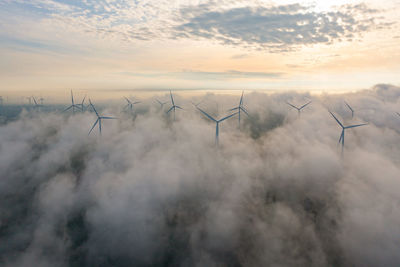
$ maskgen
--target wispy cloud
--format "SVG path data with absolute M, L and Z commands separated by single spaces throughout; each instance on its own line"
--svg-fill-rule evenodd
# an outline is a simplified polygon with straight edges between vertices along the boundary
M 63 54 L 80 53 L 84 53 L 77 48 L 69 46 L 62 45 L 55 43 L 44 42 L 40 40 L 27 40 L 5 36 L 0 35 L 0 41 L 3 47 L 9 49 L 27 52 L 33 52 L 37 53 L 39 52 L 52 53 Z
M 220 72 L 212 72 L 189 70 L 185 70 L 180 72 L 156 72 L 150 73 L 128 72 L 121 72 L 117 74 L 132 76 L 149 78 L 160 77 L 174 77 L 183 79 L 194 80 L 220 80 L 243 79 L 265 79 L 278 78 L 282 77 L 285 73 L 263 72 L 247 72 L 243 71 L 231 70 Z
M 234 55 L 230 58 L 233 59 L 241 59 L 248 58 L 251 56 L 248 54 L 238 54 Z
M 323 1 L 318 1 L 312 7 L 312 0 L 297 2 L 303 4 L 274 4 L 270 1 L 250 0 L 197 1 L 187 0 L 144 0 L 138 1 L 116 0 L 111 1 L 101 0 L 0 0 L 0 63 L 2 82 L 0 89 L 47 88 L 59 88 L 63 86 L 84 88 L 128 88 L 167 87 L 200 88 L 198 80 L 203 78 L 209 81 L 208 88 L 244 87 L 259 88 L 319 88 L 323 82 L 323 87 L 331 89 L 346 88 L 345 81 L 351 83 L 351 88 L 358 89 L 385 80 L 397 85 L 399 56 L 397 43 L 398 25 L 391 26 L 390 21 L 398 21 L 398 7 L 393 0 L 383 3 L 380 10 L 376 9 L 376 0 L 362 0 L 365 4 L 318 8 Z M 114 73 L 133 71 L 138 79 Z M 340 58 L 327 57 L 332 54 L 339 54 Z M 54 79 L 59 76 L 63 81 Z M 295 0 L 285 1 L 295 3 Z
M 338 10 L 329 12 L 313 12 L 310 7 L 297 4 L 268 7 L 243 7 L 227 9 L 216 9 L 213 4 L 184 7 L 180 11 L 180 18 L 183 22 L 174 28 L 174 37 L 179 38 L 191 38 L 210 39 L 220 43 L 238 46 L 247 46 L 281 52 L 292 50 L 302 45 L 321 44 L 330 44 L 336 41 L 351 40 L 360 36 L 373 28 L 391 25 L 386 23 L 383 25 L 377 21 L 378 10 L 369 8 L 365 5 L 348 6 L 341 6 Z
M 313 10 L 312 6 L 297 4 L 272 6 L 253 1 L 237 5 L 208 1 L 202 4 L 188 5 L 184 2 L 176 1 L 136 1 L 132 2 L 119 0 L 111 1 L 97 1 L 87 0 L 80 2 L 65 2 L 50 0 L 31 1 L 20 0 L 6 2 L 5 6 L 29 13 L 41 13 L 41 20 L 47 23 L 68 31 L 75 31 L 101 39 L 135 42 L 158 39 L 205 39 L 228 45 L 261 49 L 266 49 L 272 51 L 289 51 L 304 45 L 317 44 L 330 44 L 337 41 L 350 40 L 360 37 L 364 33 L 375 28 L 381 28 L 391 26 L 388 22 L 380 21 L 380 11 L 369 7 L 365 4 L 341 6 L 329 12 L 318 12 Z

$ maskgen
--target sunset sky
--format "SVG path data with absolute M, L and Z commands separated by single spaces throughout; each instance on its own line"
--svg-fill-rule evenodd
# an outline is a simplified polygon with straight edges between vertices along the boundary
M 141 1 L 113 0 L 0 0 L 0 91 L 87 89 L 209 89 L 334 90 L 340 91 L 369 88 L 378 83 L 400 84 L 400 0 L 380 1 L 375 0 L 361 1 L 265 1 L 257 0 L 235 1 L 226 0 L 212 1 L 171 0 L 167 1 L 145 0 Z

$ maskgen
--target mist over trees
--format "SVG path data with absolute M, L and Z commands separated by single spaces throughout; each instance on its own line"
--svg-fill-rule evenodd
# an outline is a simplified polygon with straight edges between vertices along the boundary
M 245 92 L 244 103 L 250 116 L 243 115 L 239 130 L 237 116 L 223 122 L 220 127 L 220 146 L 215 148 L 215 124 L 198 112 L 191 101 L 217 118 L 230 114 L 227 110 L 237 105 L 240 95 L 226 95 L 208 94 L 191 98 L 175 93 L 175 100 L 184 110 L 176 110 L 176 121 L 165 113 L 171 103 L 164 104 L 163 110 L 153 99 L 144 100 L 131 111 L 121 109 L 126 103 L 101 107 L 101 113 L 117 116 L 118 120 L 104 121 L 102 137 L 96 128 L 89 137 L 88 133 L 97 117 L 89 111 L 73 115 L 59 112 L 38 112 L 26 109 L 9 121 L 5 113 L 0 130 L 0 265 L 5 266 L 399 266 L 400 206 L 400 115 L 400 87 L 381 84 L 369 90 L 349 94 L 315 95 L 288 92 L 271 94 Z M 341 128 L 327 110 L 331 111 L 345 124 L 369 122 L 367 126 L 347 130 L 343 155 L 338 144 Z M 300 114 L 287 103 L 299 105 L 312 101 Z M 354 109 L 354 119 L 344 101 Z M 167 101 L 169 96 L 165 94 L 157 98 Z

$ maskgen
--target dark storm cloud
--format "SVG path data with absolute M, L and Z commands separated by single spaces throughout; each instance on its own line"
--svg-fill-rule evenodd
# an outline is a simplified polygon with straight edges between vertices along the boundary
M 240 96 L 207 94 L 189 99 L 176 94 L 175 102 L 186 109 L 178 113 L 176 123 L 167 117 L 151 99 L 137 106 L 137 116 L 124 113 L 117 107 L 109 107 L 101 113 L 118 115 L 120 119 L 103 122 L 103 137 L 86 135 L 95 118 L 93 113 L 81 113 L 71 116 L 49 113 L 31 114 L 25 110 L 19 118 L 0 127 L 0 265 L 5 266 L 399 266 L 398 242 L 400 214 L 398 189 L 400 185 L 400 117 L 394 113 L 400 109 L 400 88 L 392 85 L 377 85 L 374 89 L 353 94 L 316 96 L 294 93 L 265 94 L 245 92 L 244 103 L 251 117 L 242 116 L 242 130 L 237 129 L 237 117 L 221 123 L 219 150 L 214 147 L 215 126 L 194 109 L 190 101 L 197 103 L 213 116 L 220 117 L 237 104 Z M 370 125 L 347 132 L 344 158 L 340 154 L 337 144 L 341 129 L 328 112 L 328 107 L 346 124 L 368 121 Z M 300 118 L 284 101 L 300 105 L 312 99 L 312 104 L 302 111 Z M 344 103 L 344 98 L 355 110 L 354 120 Z M 168 100 L 169 94 L 156 96 L 162 101 Z
M 257 48 L 265 48 L 275 51 L 288 51 L 302 45 L 323 44 L 330 44 L 336 41 L 349 40 L 357 37 L 373 28 L 378 26 L 375 15 L 379 11 L 369 8 L 363 4 L 353 6 L 347 5 L 336 11 L 324 12 L 316 12 L 309 7 L 298 4 L 264 7 L 242 7 L 227 9 L 215 9 L 215 5 L 211 3 L 202 5 L 183 8 L 180 12 L 179 23 L 174 29 L 174 38 L 202 38 L 214 40 L 226 44 L 237 46 L 245 46 Z

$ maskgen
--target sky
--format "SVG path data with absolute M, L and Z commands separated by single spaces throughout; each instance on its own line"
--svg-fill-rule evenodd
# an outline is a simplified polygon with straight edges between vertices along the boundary
M 146 0 L 141 1 L 109 0 L 96 1 L 90 0 L 0 0 L 0 91 L 8 92 L 49 90 L 59 92 L 72 89 L 95 90 L 124 90 L 139 89 L 143 90 L 186 89 L 192 90 L 207 89 L 241 89 L 351 91 L 369 88 L 378 83 L 400 84 L 400 29 L 398 23 L 400 15 L 400 0 L 380 1 L 375 0 L 357 1 L 294 1 L 290 0 L 276 1 L 248 0 L 244 1 Z

